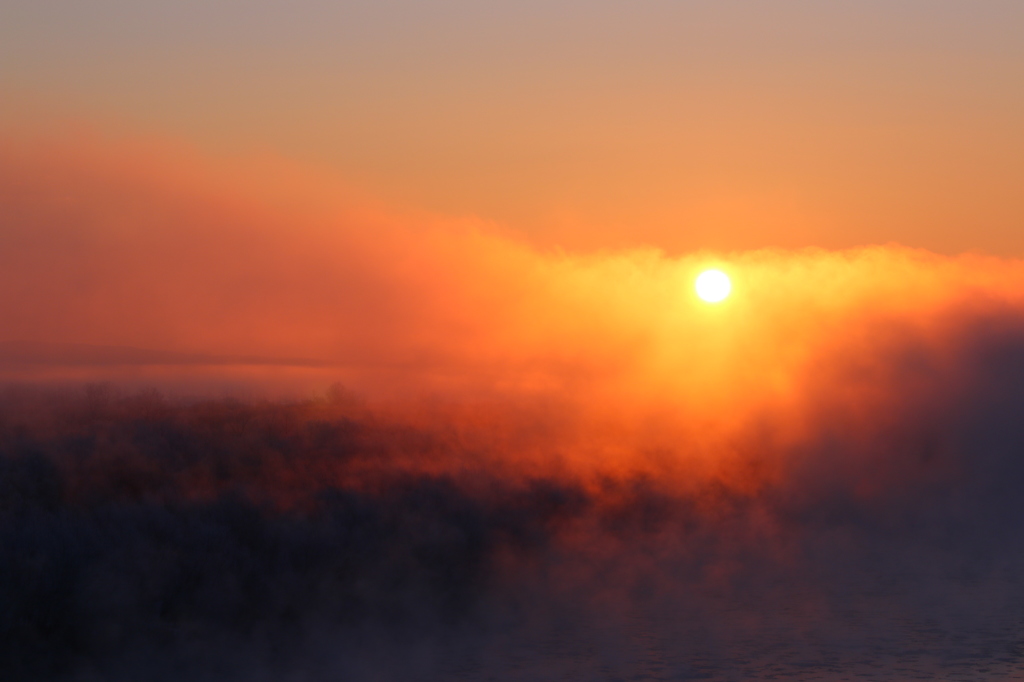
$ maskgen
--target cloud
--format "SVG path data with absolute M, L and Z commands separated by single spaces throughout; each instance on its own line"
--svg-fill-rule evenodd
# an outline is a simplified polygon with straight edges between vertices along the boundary
M 0 396 L 0 665 L 12 679 L 364 679 L 698 677 L 751 679 L 845 671 L 891 678 L 894 670 L 1004 678 L 1021 665 L 1019 576 L 1024 386 L 1024 266 L 975 254 L 951 258 L 891 245 L 835 252 L 817 250 L 668 255 L 653 249 L 580 254 L 539 250 L 480 221 L 394 214 L 333 195 L 331 182 L 280 170 L 220 169 L 176 153 L 7 141 L 0 149 L 0 297 L 7 386 Z M 735 295 L 720 307 L 702 305 L 691 292 L 695 273 L 712 265 L 731 273 Z

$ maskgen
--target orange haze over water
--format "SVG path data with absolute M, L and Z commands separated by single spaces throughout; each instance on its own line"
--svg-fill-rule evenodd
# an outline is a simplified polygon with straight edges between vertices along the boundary
M 1024 203 L 1024 4 L 1020 0 L 851 2 L 711 0 L 472 2 L 467 1 L 0 1 L 0 680 L 24 680 L 491 680 L 1024 679 Z M 698 298 L 695 279 L 709 269 L 727 274 L 732 293 L 715 305 Z
M 0 307 L 3 378 L 8 381 L 104 381 L 188 393 L 220 391 L 276 397 L 322 394 L 332 383 L 414 421 L 445 414 L 464 439 L 521 439 L 516 459 L 637 468 L 687 444 L 687 461 L 721 460 L 750 432 L 785 442 L 797 439 L 814 412 L 826 404 L 882 405 L 893 382 L 907 389 L 906 364 L 892 359 L 911 350 L 942 366 L 968 319 L 1024 307 L 1024 263 L 979 255 L 948 257 L 891 244 L 840 251 L 814 249 L 668 255 L 654 248 L 576 253 L 537 248 L 485 221 L 393 212 L 352 194 L 332 179 L 279 163 L 219 164 L 164 147 L 116 146 L 81 140 L 19 142 L 9 137 L 0 144 Z M 720 305 L 709 305 L 696 298 L 692 280 L 706 267 L 722 268 L 733 279 L 733 295 Z

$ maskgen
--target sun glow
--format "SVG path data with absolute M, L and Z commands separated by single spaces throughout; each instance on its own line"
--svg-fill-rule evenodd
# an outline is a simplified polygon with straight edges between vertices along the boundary
M 698 297 L 704 301 L 710 303 L 717 303 L 722 301 L 729 296 L 732 287 L 730 279 L 722 270 L 712 269 L 703 272 L 698 276 L 695 282 L 695 286 Z

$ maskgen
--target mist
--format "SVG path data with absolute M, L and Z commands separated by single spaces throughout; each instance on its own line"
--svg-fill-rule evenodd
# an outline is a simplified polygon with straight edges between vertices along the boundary
M 13 680 L 761 679 L 930 678 L 1009 679 L 1023 670 L 1021 486 L 1024 482 L 1024 265 L 978 254 L 948 257 L 888 244 L 853 249 L 670 254 L 654 248 L 581 253 L 539 248 L 480 219 L 398 214 L 349 195 L 336 182 L 285 168 L 221 167 L 182 151 L 8 141 L 0 154 L 0 376 L 0 670 Z M 692 277 L 712 265 L 733 277 L 734 295 L 720 307 L 706 306 L 692 294 Z

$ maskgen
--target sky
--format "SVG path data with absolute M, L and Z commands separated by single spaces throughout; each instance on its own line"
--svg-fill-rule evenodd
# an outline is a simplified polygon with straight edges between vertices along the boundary
M 1008 2 L 430 2 L 33 2 L 0 4 L 0 679 L 23 680 L 494 680 L 1024 679 L 1023 505 L 1024 239 L 1021 4 Z M 714 305 L 698 298 L 693 281 L 710 267 L 728 274 L 733 293 Z
M 224 2 L 14 1 L 0 7 L 0 81 L 3 121 L 53 130 L 78 129 L 109 138 L 158 137 L 220 157 L 276 156 L 335 173 L 349 186 L 394 206 L 494 221 L 542 246 L 582 250 L 648 245 L 679 253 L 705 248 L 722 250 L 813 246 L 837 248 L 894 242 L 948 254 L 974 250 L 1005 256 L 1022 255 L 1020 182 L 1024 168 L 1021 127 L 1024 9 L 1012 1 L 773 2 L 515 2 Z

